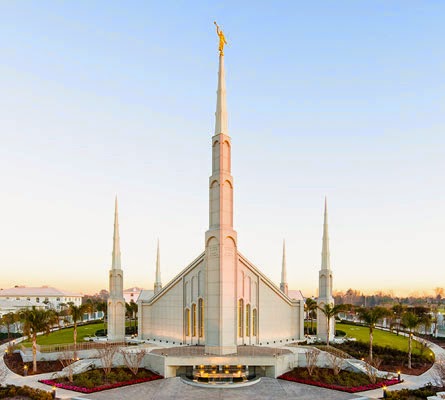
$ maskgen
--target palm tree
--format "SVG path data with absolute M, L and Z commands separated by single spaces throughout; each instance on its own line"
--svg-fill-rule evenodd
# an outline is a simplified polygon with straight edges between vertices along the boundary
M 402 316 L 405 311 L 406 307 L 404 306 L 400 303 L 393 305 L 392 309 L 396 322 L 397 326 L 396 330 L 398 336 L 399 334 Z
M 7 329 L 8 341 L 10 341 L 10 327 L 17 321 L 17 317 L 15 313 L 11 312 L 10 312 L 6 314 L 4 314 L 1 318 L 1 323 L 5 325 Z
M 373 351 L 372 353 L 373 345 L 373 330 L 379 320 L 389 314 L 386 308 L 380 307 L 375 307 L 371 308 L 361 309 L 359 313 L 361 319 L 369 328 L 370 347 L 369 348 L 369 360 L 372 361 L 373 357 Z
M 338 314 L 344 310 L 344 305 L 340 304 L 341 305 L 325 304 L 324 303 L 323 307 L 318 307 L 319 310 L 324 314 L 326 318 L 327 334 L 327 346 L 329 346 L 330 334 L 331 320 L 337 316 Z
M 410 311 L 408 311 L 403 314 L 402 319 L 402 323 L 405 328 L 408 329 L 409 337 L 408 359 L 408 368 L 411 369 L 411 363 L 412 343 L 412 338 L 414 330 L 416 329 L 420 322 L 420 320 L 418 316 L 414 313 Z
M 318 309 L 317 302 L 311 298 L 307 298 L 305 304 L 307 315 L 310 318 L 311 322 L 311 334 L 313 334 L 313 321 L 314 315 L 317 309 Z
M 86 304 L 79 306 L 77 306 L 70 302 L 68 312 L 71 316 L 73 320 L 74 326 L 73 334 L 74 344 L 74 359 L 78 358 L 77 357 L 77 322 L 80 321 L 85 313 L 88 312 L 89 306 Z
M 36 373 L 37 371 L 37 363 L 36 359 L 37 345 L 37 333 L 44 332 L 47 336 L 50 332 L 50 330 L 53 325 L 57 324 L 56 318 L 57 318 L 52 310 L 37 309 L 34 305 L 31 309 L 26 309 L 21 311 L 20 316 L 23 322 L 23 330 L 24 334 L 31 338 L 32 342 L 33 364 L 33 372 Z
M 103 312 L 103 315 L 104 333 L 105 335 L 106 326 L 107 310 L 107 302 L 105 301 L 99 301 L 96 306 L 97 311 L 102 312 Z

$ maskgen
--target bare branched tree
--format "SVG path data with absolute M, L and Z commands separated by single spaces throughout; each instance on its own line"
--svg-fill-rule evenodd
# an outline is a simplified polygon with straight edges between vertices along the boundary
M 327 356 L 328 362 L 332 370 L 334 375 L 338 375 L 340 373 L 342 364 L 343 364 L 343 359 L 333 354 L 329 353 L 327 353 Z
M 311 348 L 310 350 L 306 351 L 305 355 L 306 361 L 306 367 L 310 377 L 312 375 L 314 371 L 317 366 L 317 362 L 320 354 L 319 350 L 315 348 Z
M 64 369 L 66 368 L 68 373 L 67 377 L 70 383 L 74 382 L 73 381 L 73 368 L 72 364 L 77 361 L 74 357 L 74 352 L 70 351 L 64 351 L 59 355 L 58 360 Z
M 97 349 L 98 354 L 98 358 L 100 359 L 102 364 L 102 368 L 106 376 L 110 373 L 112 368 L 113 364 L 114 357 L 118 349 L 116 346 L 113 346 L 109 344 L 105 344 L 102 348 Z
M 144 357 L 147 353 L 145 349 L 139 348 L 141 349 L 129 350 L 121 349 L 120 352 L 123 358 L 125 364 L 131 371 L 134 375 L 137 375 L 139 369 L 142 361 Z
M 364 363 L 365 371 L 371 383 L 376 383 L 377 379 L 377 375 L 379 371 L 379 368 L 382 362 L 382 360 L 374 356 L 372 360 L 368 359 L 370 358 L 365 359 L 365 365 Z

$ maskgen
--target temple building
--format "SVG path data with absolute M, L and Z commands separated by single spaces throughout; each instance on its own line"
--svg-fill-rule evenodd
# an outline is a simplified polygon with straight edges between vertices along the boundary
M 209 226 L 204 234 L 203 251 L 168 283 L 162 285 L 159 244 L 157 248 L 155 284 L 152 290 L 142 290 L 138 299 L 138 340 L 169 346 L 174 345 L 179 346 L 196 345 L 201 347 L 203 357 L 216 356 L 240 355 L 240 346 L 278 346 L 304 339 L 304 299 L 300 291 L 288 289 L 285 245 L 283 241 L 283 254 L 281 272 L 281 281 L 278 286 L 238 250 L 238 235 L 233 225 L 233 207 L 234 185 L 231 167 L 231 137 L 229 136 L 223 47 L 220 40 L 218 79 L 214 134 L 211 139 L 212 165 L 208 183 L 209 195 Z M 108 301 L 109 323 L 108 337 L 112 340 L 123 340 L 125 304 L 123 294 L 123 273 L 121 268 L 120 257 L 117 204 L 116 199 L 112 268 L 110 272 L 110 297 Z M 329 251 L 327 227 L 327 205 L 325 211 L 319 305 L 332 303 L 332 274 L 329 263 Z M 166 361 L 161 370 L 170 376 L 174 373 L 172 369 L 169 373 Z M 322 331 L 325 324 L 320 319 L 319 324 L 321 335 L 327 336 Z M 175 368 L 188 364 L 176 360 Z M 273 364 L 275 352 L 271 350 L 270 355 Z M 238 358 L 234 364 L 244 364 Z M 249 361 L 251 366 L 256 362 Z

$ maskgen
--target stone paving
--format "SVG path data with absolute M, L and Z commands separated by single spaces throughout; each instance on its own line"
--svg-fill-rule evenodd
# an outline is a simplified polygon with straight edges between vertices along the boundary
M 79 399 L 104 400 L 165 400 L 169 399 L 194 400 L 270 400 L 268 399 L 281 400 L 297 399 L 302 400 L 332 400 L 363 399 L 363 396 L 356 395 L 280 380 L 269 378 L 262 378 L 260 382 L 252 386 L 241 388 L 224 389 L 200 388 L 194 387 L 182 382 L 180 378 L 170 378 L 166 379 L 134 385 L 130 387 L 114 389 L 87 395 L 78 396 Z

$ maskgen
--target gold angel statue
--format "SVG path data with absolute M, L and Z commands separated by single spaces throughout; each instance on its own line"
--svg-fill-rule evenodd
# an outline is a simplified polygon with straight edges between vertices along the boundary
M 220 55 L 224 55 L 224 45 L 227 44 L 223 31 L 219 28 L 219 27 L 215 20 L 214 22 L 216 29 L 217 34 L 219 37 L 219 49 Z

